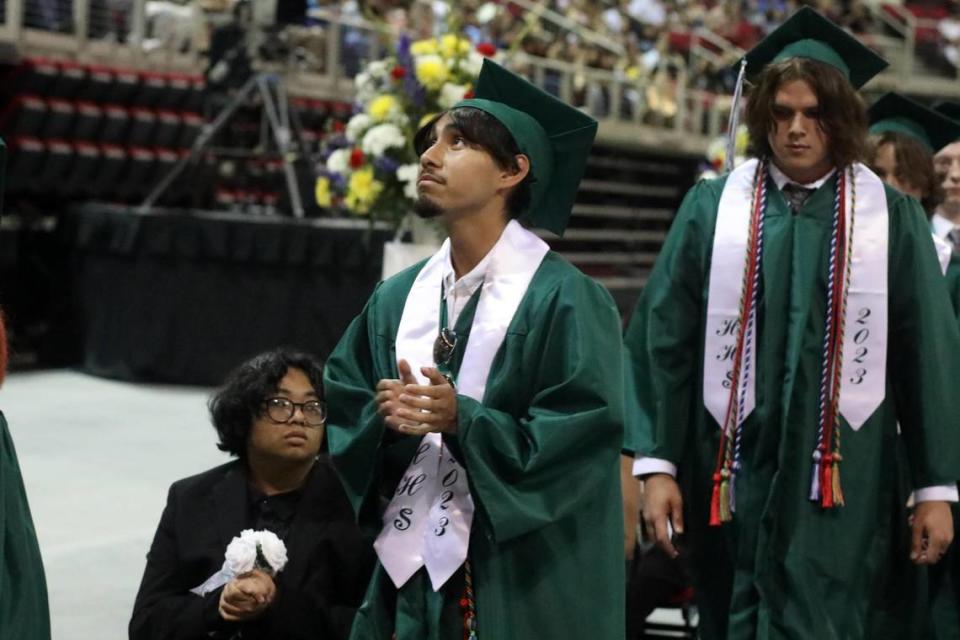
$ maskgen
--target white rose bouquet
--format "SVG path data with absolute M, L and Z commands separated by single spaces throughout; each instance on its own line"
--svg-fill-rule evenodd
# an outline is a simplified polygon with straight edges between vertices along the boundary
M 227 547 L 222 568 L 200 585 L 190 590 L 193 593 L 203 596 L 221 587 L 236 577 L 259 569 L 274 577 L 284 568 L 288 560 L 286 548 L 282 540 L 271 531 L 246 529 L 242 531 L 239 537 L 234 537 Z

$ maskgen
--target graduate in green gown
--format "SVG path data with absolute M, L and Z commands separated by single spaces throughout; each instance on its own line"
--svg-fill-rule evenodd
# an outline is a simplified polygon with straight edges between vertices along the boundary
M 896 640 L 903 637 L 960 638 L 960 618 L 952 582 L 951 569 L 956 560 L 956 545 L 952 545 L 942 560 L 932 567 L 910 563 L 907 552 L 912 536 L 909 525 L 910 510 L 912 505 L 909 467 L 905 451 L 900 447 L 898 509 L 892 515 L 893 545 L 878 582 L 878 596 L 873 607 L 873 620 L 871 638 Z M 896 93 L 887 93 L 868 108 L 870 140 L 867 163 L 885 183 L 919 200 L 928 217 L 932 216 L 942 199 L 942 191 L 934 169 L 933 154 L 960 137 L 960 124 L 911 99 Z M 948 291 L 955 315 L 960 311 L 960 256 L 955 255 L 951 244 L 938 236 L 931 227 L 941 267 L 945 274 Z M 958 528 L 957 507 L 954 503 L 954 531 Z M 954 429 L 960 429 L 959 420 Z
M 554 252 L 520 223 L 563 233 L 596 130 L 596 122 L 487 60 L 478 79 L 475 99 L 463 101 L 425 126 L 416 137 L 420 166 L 418 213 L 438 216 L 450 236 L 435 256 L 381 283 L 331 355 L 325 367 L 330 451 L 361 522 L 380 531 L 375 546 L 380 559 L 350 636 L 356 640 L 458 640 L 468 637 L 496 640 L 624 638 L 624 578 L 619 462 L 623 433 L 623 370 L 619 315 L 609 293 Z
M 46 585 L 43 564 L 15 449 L 5 417 L 0 410 L 0 637 L 21 640 L 50 640 L 50 623 Z M 0 309 L 0 386 L 5 376 L 7 361 L 7 345 L 3 314 Z M 2 180 L 5 148 L 0 140 L 0 194 L 3 190 Z
M 686 196 L 625 335 L 635 381 L 628 408 L 628 432 L 636 455 L 635 474 L 645 479 L 645 517 L 662 547 L 676 554 L 671 534 L 683 537 L 694 577 L 704 639 L 867 638 L 879 567 L 889 558 L 897 498 L 897 423 L 901 426 L 917 500 L 910 553 L 915 562 L 936 563 L 953 538 L 948 495 L 960 473 L 960 443 L 952 425 L 958 412 L 952 387 L 960 374 L 960 339 L 927 223 L 917 202 L 886 186 L 862 164 L 867 119 L 855 90 L 886 64 L 815 11 L 804 8 L 747 54 L 746 74 L 755 79 L 745 117 L 755 156 L 726 176 L 697 184 Z

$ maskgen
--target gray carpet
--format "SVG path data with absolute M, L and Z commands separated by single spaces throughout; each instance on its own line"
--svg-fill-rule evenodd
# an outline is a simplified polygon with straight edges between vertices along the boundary
M 210 389 L 130 384 L 100 379 L 67 370 L 11 375 L 0 392 L 0 409 L 5 413 L 16 446 L 45 565 L 49 594 L 54 640 L 121 640 L 127 637 L 126 628 L 145 562 L 145 557 L 172 482 L 224 462 L 229 458 L 215 448 L 215 432 L 209 424 L 205 403 Z

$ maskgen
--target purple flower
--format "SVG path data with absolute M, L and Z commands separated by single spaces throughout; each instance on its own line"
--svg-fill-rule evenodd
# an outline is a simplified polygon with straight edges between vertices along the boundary
M 393 175 L 399 167 L 399 163 L 388 156 L 384 155 L 374 160 L 374 164 L 375 168 L 389 175 Z
M 350 147 L 351 145 L 344 134 L 331 134 L 325 140 L 325 145 L 329 152 L 338 149 Z

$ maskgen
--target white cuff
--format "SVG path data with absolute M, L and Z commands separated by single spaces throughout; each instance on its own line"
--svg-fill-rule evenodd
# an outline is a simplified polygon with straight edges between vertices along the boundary
M 677 474 L 677 466 L 667 460 L 650 457 L 640 456 L 635 459 L 632 472 L 635 477 L 639 477 L 656 473 L 666 473 L 675 478 Z
M 957 502 L 960 501 L 960 494 L 958 494 L 958 488 L 956 484 L 949 484 L 922 488 L 915 491 L 914 498 L 916 503 L 935 501 Z

